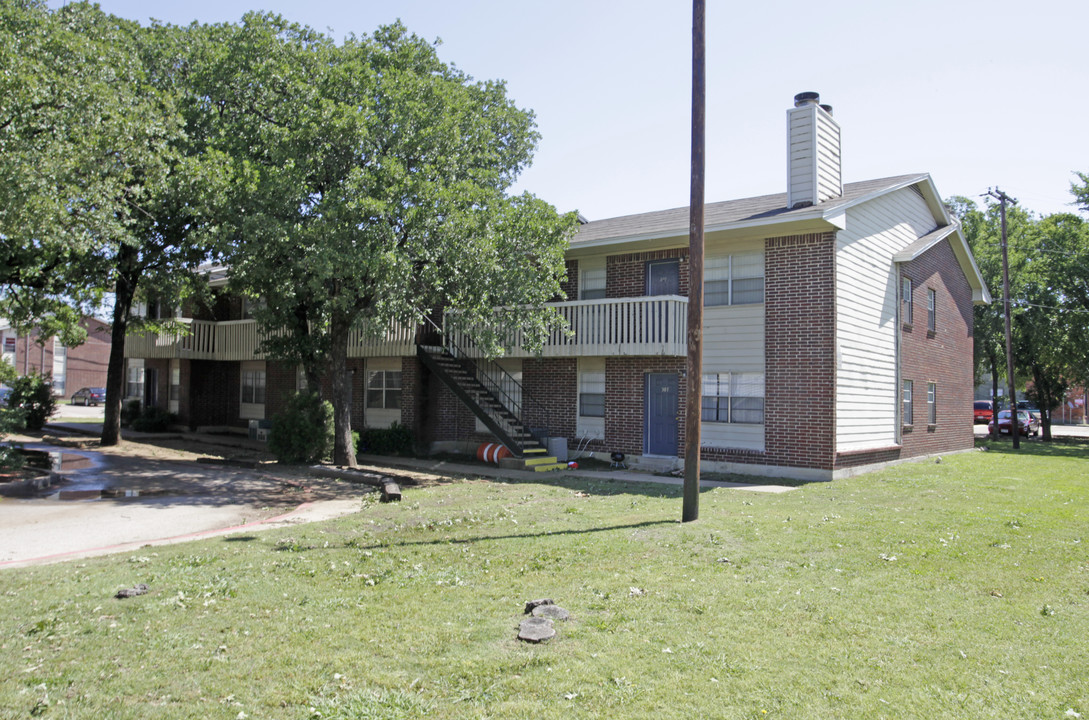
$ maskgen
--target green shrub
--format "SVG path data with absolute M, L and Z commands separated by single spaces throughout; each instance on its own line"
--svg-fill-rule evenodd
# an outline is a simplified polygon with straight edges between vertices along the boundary
M 53 393 L 51 376 L 32 373 L 15 379 L 10 382 L 12 390 L 9 400 L 10 407 L 22 409 L 26 428 L 30 430 L 40 430 L 56 408 L 56 399 Z
M 307 393 L 297 393 L 288 400 L 285 410 L 273 417 L 268 444 L 270 450 L 282 463 L 319 463 L 331 453 L 333 445 L 333 409 L 329 402 L 321 400 L 317 394 Z
M 414 441 L 411 431 L 407 428 L 395 422 L 388 428 L 378 428 L 368 429 L 363 432 L 357 446 L 359 452 L 377 455 L 411 455 Z
M 123 403 L 120 414 L 120 422 L 123 427 L 131 427 L 136 420 L 141 416 L 141 400 L 133 399 Z
M 137 417 L 131 421 L 131 428 L 136 431 L 141 432 L 163 432 L 167 430 L 173 425 L 176 420 L 176 416 L 162 408 L 153 406 L 147 408 Z

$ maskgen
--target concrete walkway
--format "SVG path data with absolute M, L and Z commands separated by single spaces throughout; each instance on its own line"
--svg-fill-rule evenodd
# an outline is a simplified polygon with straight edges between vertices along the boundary
M 121 435 L 127 441 L 158 441 L 177 437 L 198 445 L 228 447 L 253 461 L 231 464 L 122 455 L 99 450 L 52 446 L 42 442 L 25 442 L 26 448 L 59 452 L 65 483 L 49 496 L 23 499 L 0 497 L 0 569 L 61 561 L 233 533 L 247 533 L 299 523 L 328 519 L 358 511 L 362 495 L 375 491 L 371 486 L 339 482 L 334 468 L 314 468 L 300 476 L 298 470 L 261 464 L 268 457 L 266 445 L 241 436 L 186 433 L 138 433 L 126 430 Z M 472 476 L 546 483 L 558 477 L 680 486 L 683 479 L 629 470 L 573 470 L 537 473 L 466 462 L 362 455 L 357 460 L 362 469 L 380 476 L 419 473 L 442 476 Z M 63 423 L 47 425 L 50 434 L 100 436 L 101 424 Z M 791 487 L 703 481 L 703 488 L 730 487 L 749 492 L 787 492 Z

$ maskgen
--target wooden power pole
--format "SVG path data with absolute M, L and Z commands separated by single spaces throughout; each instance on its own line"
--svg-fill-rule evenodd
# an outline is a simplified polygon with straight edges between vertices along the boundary
M 1003 297 L 1008 386 L 1009 408 L 1011 415 L 1011 433 L 1014 449 L 1019 449 L 1019 430 L 1014 371 L 1014 360 L 1012 349 L 1011 312 L 1009 282 L 1009 273 L 1006 208 L 1007 203 L 1016 204 L 1017 201 L 999 189 L 989 190 L 987 195 L 998 200 L 1000 204 L 1001 230 L 1001 244 L 1003 267 Z M 996 424 L 996 433 L 998 429 Z
M 702 340 L 704 229 L 705 133 L 705 0 L 693 0 L 692 57 L 691 179 L 690 212 L 689 285 L 687 323 L 685 474 L 683 492 L 682 523 L 698 519 L 699 510 L 702 389 Z

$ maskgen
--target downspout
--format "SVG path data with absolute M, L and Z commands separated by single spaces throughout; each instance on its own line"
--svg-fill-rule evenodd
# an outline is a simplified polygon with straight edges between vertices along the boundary
M 901 344 L 902 326 L 902 319 L 901 315 L 903 303 L 901 296 L 902 286 L 901 267 L 900 263 L 894 263 L 895 274 L 894 279 L 894 298 L 895 302 L 894 325 L 894 363 L 895 367 L 894 404 L 895 440 L 896 444 L 902 447 L 903 443 L 902 431 L 903 427 L 902 416 L 903 405 L 902 352 Z

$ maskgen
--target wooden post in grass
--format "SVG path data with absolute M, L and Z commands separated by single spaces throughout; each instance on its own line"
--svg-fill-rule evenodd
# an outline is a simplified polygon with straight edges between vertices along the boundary
M 683 495 L 682 522 L 698 520 L 700 481 L 702 358 L 703 266 L 704 254 L 705 111 L 705 0 L 693 0 L 692 57 L 691 180 L 690 217 L 689 284 L 687 326 L 685 472 Z

